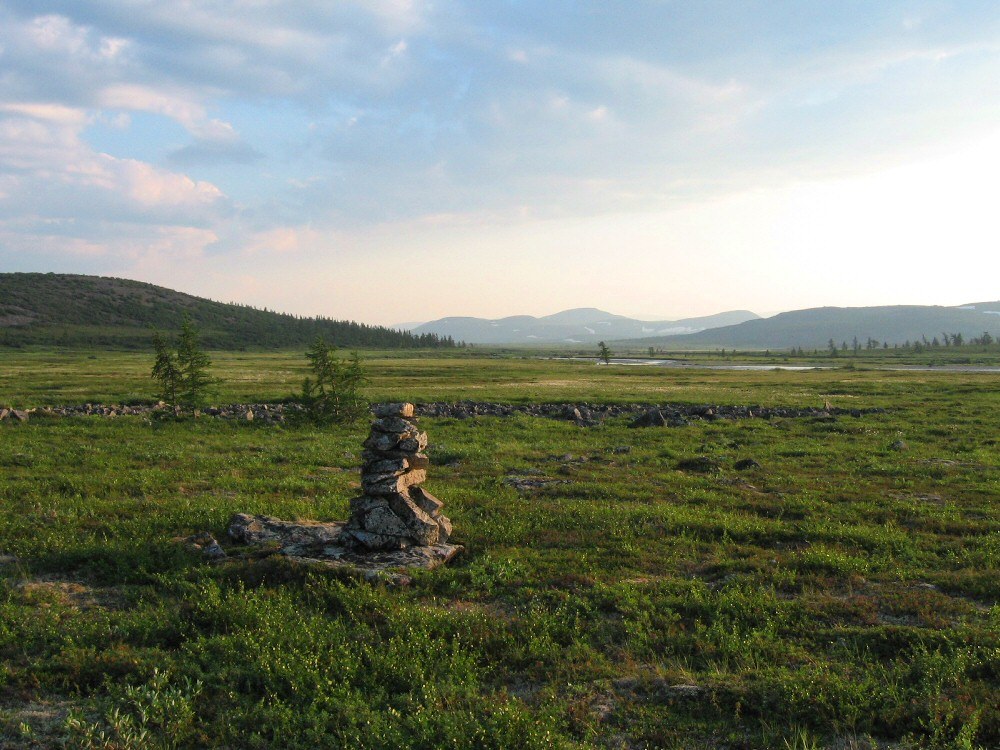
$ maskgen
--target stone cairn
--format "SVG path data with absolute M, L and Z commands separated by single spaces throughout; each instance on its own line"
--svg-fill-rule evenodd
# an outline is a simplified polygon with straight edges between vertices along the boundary
M 450 520 L 441 514 L 442 503 L 419 485 L 425 481 L 429 459 L 423 452 L 427 445 L 427 434 L 417 427 L 413 403 L 377 404 L 369 437 L 363 443 L 361 478 L 363 495 L 350 501 L 351 516 L 341 533 L 339 543 L 356 550 L 384 551 L 446 544 L 452 530 Z

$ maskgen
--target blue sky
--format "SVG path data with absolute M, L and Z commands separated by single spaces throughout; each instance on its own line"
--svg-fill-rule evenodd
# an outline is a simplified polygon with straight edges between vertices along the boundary
M 1000 14 L 994 1 L 788 2 L 468 2 L 388 0 L 326 2 L 249 0 L 55 2 L 8 0 L 0 8 L 0 270 L 79 272 L 136 278 L 204 296 L 300 313 L 391 323 L 457 315 L 545 314 L 580 305 L 638 317 L 671 318 L 745 307 L 762 313 L 809 306 L 912 303 L 953 304 L 996 299 L 1000 157 Z

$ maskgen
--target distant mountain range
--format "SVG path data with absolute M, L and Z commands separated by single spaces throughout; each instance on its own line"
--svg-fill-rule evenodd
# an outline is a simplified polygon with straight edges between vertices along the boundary
M 869 339 L 891 345 L 937 339 L 960 333 L 967 342 L 986 333 L 1000 340 L 1000 300 L 952 307 L 935 306 L 823 307 L 786 312 L 764 319 L 748 311 L 732 311 L 709 316 L 666 321 L 641 321 L 593 308 L 573 309 L 542 317 L 516 316 L 492 320 L 468 317 L 451 317 L 416 325 L 409 332 L 387 327 L 318 317 L 310 318 L 207 300 L 143 282 L 105 277 L 47 273 L 0 273 L 0 347 L 31 344 L 149 348 L 152 327 L 168 333 L 178 330 L 183 316 L 188 314 L 200 330 L 205 347 L 219 349 L 301 347 L 319 336 L 342 347 L 404 348 L 453 346 L 457 342 L 500 345 L 564 344 L 591 347 L 601 340 L 620 346 L 669 349 L 826 349 L 829 342 L 866 345 Z
M 452 342 L 431 334 L 422 336 L 378 326 L 320 318 L 309 318 L 207 300 L 150 284 L 119 278 L 49 273 L 0 273 L 0 347 L 30 344 L 127 348 L 149 348 L 154 327 L 171 334 L 179 329 L 184 315 L 189 315 L 200 331 L 202 343 L 208 348 L 223 349 L 303 347 L 322 335 L 330 344 L 346 347 L 404 348 L 453 346 Z
M 762 318 L 685 335 L 655 336 L 629 340 L 628 343 L 678 349 L 693 348 L 786 349 L 797 347 L 808 349 L 825 349 L 831 339 L 839 346 L 844 342 L 851 346 L 856 337 L 863 347 L 869 338 L 892 345 L 937 338 L 943 342 L 943 334 L 961 333 L 966 342 L 987 332 L 996 339 L 1000 334 L 1000 301 L 970 304 L 956 307 L 906 305 L 841 308 L 837 307 L 823 307 L 784 312 L 769 318 Z
M 577 308 L 538 318 L 530 316 L 516 316 L 494 319 L 467 317 L 448 317 L 418 325 L 411 330 L 415 335 L 430 334 L 476 344 L 588 344 L 605 341 L 695 333 L 720 326 L 729 326 L 760 318 L 755 314 L 746 310 L 725 312 L 708 316 L 676 320 L 644 321 L 613 314 L 594 308 Z

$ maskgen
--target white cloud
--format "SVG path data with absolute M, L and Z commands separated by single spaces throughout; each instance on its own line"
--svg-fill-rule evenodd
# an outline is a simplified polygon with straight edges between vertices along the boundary
M 213 124 L 207 119 L 204 105 L 190 92 L 181 90 L 167 91 L 153 86 L 131 83 L 110 85 L 96 92 L 96 105 L 102 108 L 154 113 L 165 116 L 178 122 L 194 134 L 215 133 L 227 130 L 232 132 L 232 127 L 224 123 Z
M 25 116 L 36 120 L 40 120 L 78 128 L 87 123 L 90 118 L 89 114 L 83 109 L 52 103 L 13 102 L 0 105 L 0 111 Z
M 404 40 L 399 40 L 388 49 L 381 62 L 383 68 L 387 67 L 397 59 L 403 56 L 406 52 L 408 48 L 408 43 Z
M 123 202 L 139 209 L 173 209 L 177 207 L 195 208 L 215 203 L 225 196 L 213 185 L 161 169 L 134 159 L 121 159 L 95 151 L 79 138 L 80 132 L 90 119 L 83 111 L 67 107 L 14 102 L 0 108 L 7 116 L 0 116 L 0 166 L 12 171 L 30 202 L 32 196 L 52 195 L 42 181 L 66 188 L 94 188 L 114 194 L 109 199 Z M 40 204 L 35 211 L 45 211 Z
M 194 207 L 209 205 L 223 198 L 223 194 L 216 186 L 204 181 L 195 181 L 185 175 L 168 172 L 136 160 L 121 160 L 102 154 L 99 160 L 107 171 L 118 176 L 116 182 L 122 193 L 142 206 L 154 208 L 183 206 Z
M 309 227 L 277 227 L 272 229 L 255 233 L 247 238 L 242 242 L 244 255 L 276 254 L 281 255 L 294 254 L 306 251 L 313 251 L 321 245 L 326 238 L 319 232 Z
M 119 158 L 93 150 L 79 135 L 94 117 L 82 109 L 55 104 L 13 101 L 0 106 L 0 237 L 4 254 L 9 257 L 50 259 L 72 258 L 109 263 L 139 263 L 151 257 L 199 258 L 207 245 L 218 241 L 218 227 L 223 226 L 230 209 L 228 199 L 217 186 L 134 159 Z
M 589 111 L 586 116 L 589 120 L 596 122 L 602 122 L 608 119 L 609 115 L 609 111 L 608 107 L 604 105 L 601 105 Z
M 60 15 L 45 15 L 34 18 L 28 27 L 27 36 L 39 49 L 52 53 L 62 53 L 74 57 L 95 60 L 112 60 L 120 56 L 128 47 L 128 41 L 122 38 L 105 36 L 96 33 L 88 26 L 75 24 L 67 17 Z

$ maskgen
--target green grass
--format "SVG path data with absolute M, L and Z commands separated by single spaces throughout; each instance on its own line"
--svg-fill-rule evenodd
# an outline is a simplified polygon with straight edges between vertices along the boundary
M 703 747 L 750 748 L 867 747 L 988 748 L 1000 745 L 1000 464 L 996 376 L 858 371 L 748 373 L 599 368 L 587 364 L 514 359 L 372 358 L 372 399 L 741 403 L 886 407 L 889 413 L 826 422 L 802 419 L 699 422 L 685 428 L 630 430 L 623 418 L 592 429 L 530 417 L 422 420 L 431 437 L 429 489 L 444 501 L 466 553 L 442 570 L 416 575 L 410 588 L 388 588 L 267 559 L 210 565 L 171 540 L 205 530 L 221 539 L 234 512 L 266 513 L 287 518 L 344 519 L 354 492 L 364 425 L 316 430 L 211 421 L 152 424 L 138 418 L 34 419 L 0 427 L 0 623 L 0 747 Z M 59 356 L 42 352 L 6 357 L 0 377 L 0 401 L 22 406 L 149 398 L 148 357 L 120 354 Z M 301 354 L 214 355 L 226 400 L 267 400 L 292 393 L 302 375 Z M 521 493 L 503 481 L 510 475 L 559 480 Z M 685 458 L 715 459 L 718 472 L 681 470 Z M 762 468 L 740 473 L 732 465 L 749 456 Z
M 956 373 L 925 371 L 887 371 L 863 367 L 794 372 L 773 370 L 751 372 L 616 366 L 596 368 L 592 361 L 539 359 L 523 351 L 520 356 L 487 355 L 471 349 L 447 354 L 376 351 L 361 351 L 363 363 L 372 380 L 367 393 L 372 400 L 406 397 L 413 401 L 496 400 L 514 403 L 549 401 L 615 403 L 680 401 L 702 403 L 818 406 L 827 401 L 844 408 L 917 404 L 917 398 L 960 405 L 963 392 L 988 394 L 996 380 L 996 373 Z M 23 407 L 94 402 L 133 402 L 154 400 L 155 385 L 150 377 L 152 352 L 102 352 L 90 350 L 39 349 L 18 351 L 0 349 L 0 405 Z M 211 352 L 211 373 L 221 381 L 212 397 L 219 402 L 279 400 L 300 392 L 302 381 L 309 374 L 304 349 L 279 352 Z

